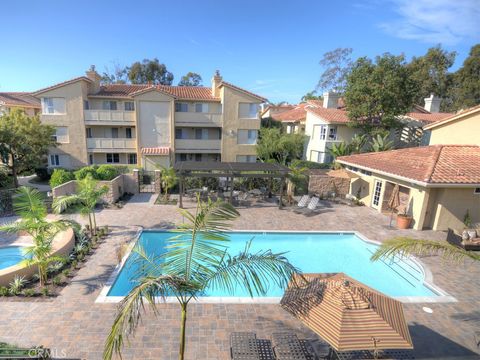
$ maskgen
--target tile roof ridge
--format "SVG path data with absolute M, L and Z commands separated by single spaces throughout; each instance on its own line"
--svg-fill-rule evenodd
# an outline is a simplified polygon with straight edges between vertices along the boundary
M 425 182 L 429 183 L 432 182 L 432 179 L 441 154 L 443 150 L 446 145 L 430 145 L 435 148 L 436 152 L 434 155 L 434 157 L 432 165 L 428 167 L 428 174 L 429 174 L 427 179 L 425 179 Z

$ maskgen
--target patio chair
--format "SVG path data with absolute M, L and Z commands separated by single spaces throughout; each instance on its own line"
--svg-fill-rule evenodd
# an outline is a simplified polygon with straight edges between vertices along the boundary
M 308 342 L 299 340 L 295 333 L 287 332 L 283 332 L 281 333 L 273 333 L 272 337 L 274 345 L 274 349 L 275 355 L 278 360 L 312 360 L 318 358 L 314 351 L 312 347 L 308 345 Z M 321 358 L 325 358 L 323 353 Z M 327 357 L 330 352 L 327 352 Z
M 317 207 L 319 203 L 320 199 L 318 197 L 314 196 L 315 197 L 312 197 L 308 205 L 307 204 L 307 209 L 311 210 L 312 211 L 316 210 Z
M 305 208 L 310 198 L 308 195 L 303 195 L 300 199 L 297 204 L 297 207 L 301 208 Z
M 238 204 L 241 206 L 247 206 L 248 204 L 248 200 L 250 196 L 251 195 L 247 192 L 242 192 L 237 198 Z
M 275 358 L 270 341 L 262 339 L 257 339 L 256 334 L 249 332 L 235 332 L 230 334 L 230 342 L 231 358 L 234 360 L 274 360 Z

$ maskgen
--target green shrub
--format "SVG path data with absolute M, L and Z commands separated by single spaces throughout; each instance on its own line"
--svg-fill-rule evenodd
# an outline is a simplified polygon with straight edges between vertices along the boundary
M 65 269 L 62 271 L 62 275 L 66 277 L 67 278 L 71 276 L 71 270 L 69 269 Z
M 11 182 L 11 181 L 7 167 L 0 164 L 0 188 L 3 187 L 7 187 Z
M 22 292 L 25 297 L 31 297 L 35 296 L 36 293 L 34 289 L 30 288 L 26 289 L 24 289 L 23 292 Z
M 98 180 L 105 180 L 109 181 L 112 180 L 119 175 L 119 170 L 116 166 L 110 165 L 101 165 L 97 168 L 96 172 Z
M 88 166 L 81 168 L 74 172 L 75 178 L 78 180 L 82 180 L 88 176 L 86 175 L 91 175 L 93 179 L 97 179 L 98 180 L 97 170 L 97 166 L 95 165 L 91 165 L 93 166 Z
M 26 284 L 26 281 L 24 276 L 20 277 L 21 276 L 16 275 L 13 280 L 9 283 L 9 290 L 12 295 L 18 295 Z
M 55 169 L 52 174 L 49 182 L 51 187 L 53 188 L 75 179 L 75 177 L 73 173 L 67 170 L 63 169 Z
M 49 296 L 50 292 L 49 294 L 49 290 L 48 287 L 43 287 L 41 290 L 42 295 L 45 296 Z
M 58 275 L 56 276 L 52 279 L 52 283 L 57 286 L 62 284 L 62 280 L 61 276 Z
M 332 164 L 323 163 L 319 163 L 311 161 L 303 160 L 293 160 L 291 164 L 292 166 L 302 168 L 302 167 L 310 169 L 328 169 L 332 167 Z
M 8 288 L 4 286 L 1 286 L 0 289 L 0 296 L 6 296 L 10 295 L 10 292 Z
M 48 168 L 44 167 L 40 167 L 35 169 L 36 176 L 41 180 L 49 180 L 51 177 L 51 173 L 50 173 Z

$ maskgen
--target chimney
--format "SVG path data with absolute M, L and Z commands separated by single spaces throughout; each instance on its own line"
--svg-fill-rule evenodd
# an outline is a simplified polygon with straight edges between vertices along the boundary
M 430 97 L 424 99 L 425 103 L 424 109 L 432 113 L 436 113 L 440 112 L 440 108 L 441 98 L 437 97 L 433 94 L 431 94 Z
M 223 79 L 221 75 L 220 74 L 219 70 L 216 70 L 214 76 L 213 76 L 211 81 L 212 87 L 212 95 L 215 97 L 219 97 L 220 95 L 220 91 L 218 87 L 221 83 Z
M 101 76 L 97 73 L 95 69 L 95 65 L 91 65 L 89 69 L 89 70 L 86 71 L 86 76 L 93 82 L 92 87 L 93 93 L 95 93 L 99 91 L 100 85 Z
M 338 101 L 340 97 L 340 94 L 336 92 L 332 91 L 327 92 L 323 93 L 323 107 L 326 108 L 332 108 L 337 109 L 338 107 Z

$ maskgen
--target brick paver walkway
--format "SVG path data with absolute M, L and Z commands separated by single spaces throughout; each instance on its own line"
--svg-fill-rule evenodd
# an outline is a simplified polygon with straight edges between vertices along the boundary
M 25 346 L 40 344 L 55 349 L 60 359 L 64 353 L 69 358 L 100 359 L 104 342 L 115 313 L 116 304 L 98 304 L 94 302 L 104 284 L 117 264 L 116 247 L 132 239 L 139 225 L 149 228 L 167 227 L 182 220 L 174 206 L 156 206 L 145 196 L 136 198 L 121 210 L 103 210 L 98 215 L 98 223 L 109 224 L 113 234 L 99 248 L 74 279 L 73 283 L 64 289 L 59 297 L 45 301 L 16 301 L 12 299 L 0 300 L 0 340 Z M 480 330 L 480 265 L 471 263 L 447 264 L 435 257 L 422 260 L 432 269 L 434 283 L 457 298 L 460 302 L 444 304 L 408 304 L 404 306 L 416 350 L 416 357 L 433 359 L 444 358 L 460 359 L 469 358 L 475 359 L 480 358 L 479 351 L 474 340 L 474 332 Z M 276 305 L 191 304 L 187 334 L 187 359 L 229 359 L 229 334 L 234 331 L 255 331 L 260 338 L 269 338 L 273 331 L 288 330 L 296 331 L 300 338 L 315 339 L 315 335 Z M 399 234 L 440 239 L 445 237 L 444 233 L 427 231 L 421 232 L 392 230 L 388 228 L 388 218 L 366 207 L 351 207 L 333 205 L 312 216 L 299 215 L 287 210 L 279 210 L 275 207 L 253 207 L 240 210 L 241 216 L 235 223 L 235 229 L 318 230 L 356 230 L 368 237 L 380 241 Z M 177 359 L 177 354 L 180 313 L 176 304 L 160 304 L 160 314 L 156 319 L 149 310 L 130 345 L 124 352 L 124 359 Z M 433 315 L 422 310 L 423 305 L 433 309 Z

